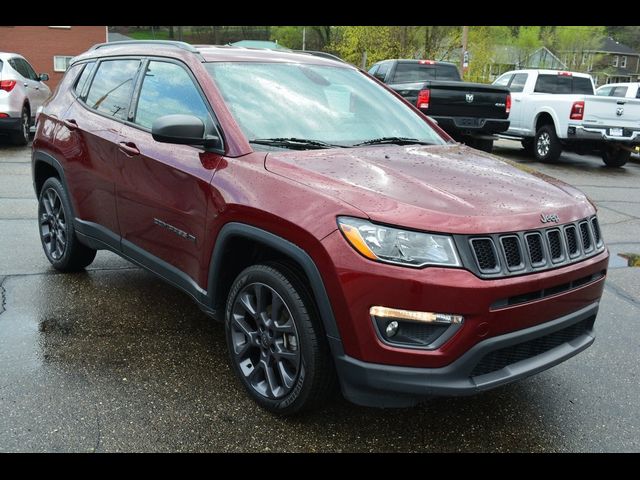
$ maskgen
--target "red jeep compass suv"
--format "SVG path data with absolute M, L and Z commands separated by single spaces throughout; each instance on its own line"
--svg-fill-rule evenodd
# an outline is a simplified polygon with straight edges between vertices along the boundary
M 609 259 L 592 204 L 579 190 L 452 141 L 436 124 L 372 77 L 345 63 L 308 54 L 230 47 L 195 47 L 181 42 L 140 42 L 101 44 L 74 59 L 58 89 L 41 112 L 33 145 L 33 181 L 39 200 L 39 226 L 44 253 L 58 271 L 75 271 L 90 265 L 98 249 L 108 249 L 145 268 L 189 294 L 207 314 L 224 322 L 231 366 L 251 398 L 272 412 L 289 414 L 320 405 L 338 384 L 347 399 L 366 406 L 409 406 L 430 395 L 464 395 L 479 392 L 540 372 L 582 351 L 594 341 L 593 328 Z

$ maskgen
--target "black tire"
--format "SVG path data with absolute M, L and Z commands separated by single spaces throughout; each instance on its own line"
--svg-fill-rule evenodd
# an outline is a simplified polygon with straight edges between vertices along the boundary
M 44 182 L 40 192 L 38 208 L 38 220 L 40 237 L 44 252 L 53 267 L 62 272 L 73 272 L 81 270 L 93 262 L 97 251 L 80 243 L 76 237 L 73 222 L 73 213 L 67 193 L 59 179 L 51 177 Z
M 544 162 L 556 162 L 562 153 L 562 146 L 556 134 L 554 126 L 548 124 L 540 127 L 536 133 L 533 146 L 535 158 L 539 161 Z
M 630 158 L 631 152 L 620 148 L 610 148 L 603 151 L 602 156 L 603 161 L 607 167 L 614 168 L 618 168 L 623 166 L 627 163 Z
M 475 139 L 475 144 L 474 148 L 488 153 L 492 153 L 493 149 L 493 145 L 494 141 L 490 139 L 477 139 L 476 141 Z
M 22 146 L 27 145 L 29 141 L 30 129 L 30 112 L 27 106 L 25 105 L 22 110 L 21 117 L 21 121 L 19 130 L 11 132 L 10 136 L 10 140 L 12 144 Z
M 523 148 L 527 154 L 533 155 L 534 147 L 534 139 L 532 138 L 525 138 L 521 140 L 521 144 Z
M 251 398 L 263 408 L 278 415 L 290 415 L 320 407 L 332 396 L 336 383 L 336 377 L 329 349 L 322 326 L 313 301 L 307 289 L 296 273 L 284 265 L 276 262 L 251 266 L 242 271 L 235 280 L 228 296 L 225 317 L 225 329 L 230 361 L 235 374 Z M 278 308 L 277 319 L 273 319 L 274 306 Z M 260 306 L 258 298 L 263 300 Z

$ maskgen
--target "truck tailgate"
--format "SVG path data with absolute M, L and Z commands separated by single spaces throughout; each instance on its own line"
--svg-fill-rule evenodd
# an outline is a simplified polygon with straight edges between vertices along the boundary
M 613 97 L 597 96 L 587 96 L 585 99 L 585 106 L 583 123 L 585 127 L 590 126 L 606 126 L 638 129 L 640 126 L 640 100 Z
M 460 82 L 431 82 L 430 107 L 427 114 L 434 116 L 455 116 L 500 119 L 508 119 L 508 114 L 505 107 L 507 92 L 504 87 Z

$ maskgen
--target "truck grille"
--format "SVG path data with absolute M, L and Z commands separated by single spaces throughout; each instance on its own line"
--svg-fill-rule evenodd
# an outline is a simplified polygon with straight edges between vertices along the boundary
M 527 341 L 514 345 L 493 351 L 484 356 L 474 368 L 470 375 L 472 377 L 483 375 L 497 371 L 509 365 L 537 356 L 574 339 L 586 333 L 591 332 L 595 319 L 595 315 L 558 331 Z
M 479 276 L 492 278 L 540 271 L 581 261 L 604 250 L 604 245 L 596 216 L 559 227 L 555 226 L 538 230 L 481 236 L 456 236 L 461 251 L 470 246 L 471 255 L 462 255 L 467 258 L 466 265 L 471 260 L 471 264 L 467 266 Z

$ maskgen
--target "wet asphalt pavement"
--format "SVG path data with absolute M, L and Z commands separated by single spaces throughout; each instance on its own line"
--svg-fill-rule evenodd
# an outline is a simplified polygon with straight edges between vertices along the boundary
M 617 253 L 640 253 L 640 162 L 631 162 L 622 170 L 606 170 L 598 158 L 565 154 L 556 165 L 542 165 L 524 156 L 517 143 L 501 140 L 494 151 L 582 188 L 598 205 L 601 226 L 613 258 L 598 318 L 596 343 L 587 351 L 552 369 L 518 383 L 469 398 L 436 398 L 411 409 L 381 410 L 356 407 L 337 396 L 327 408 L 300 418 L 280 419 L 260 410 L 247 398 L 227 365 L 223 327 L 210 321 L 186 295 L 110 253 L 101 252 L 85 273 L 62 275 L 52 270 L 42 252 L 36 226 L 37 207 L 31 183 L 29 149 L 0 145 L 0 452 L 140 452 L 205 451 L 225 452 L 414 451 L 562 451 L 640 451 L 640 268 L 630 268 Z

